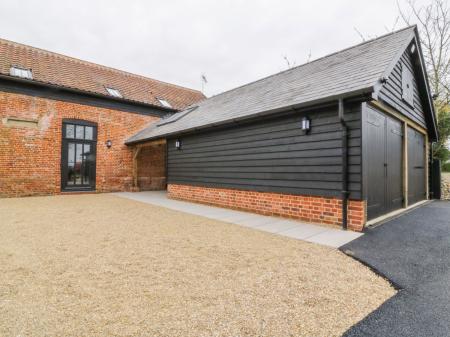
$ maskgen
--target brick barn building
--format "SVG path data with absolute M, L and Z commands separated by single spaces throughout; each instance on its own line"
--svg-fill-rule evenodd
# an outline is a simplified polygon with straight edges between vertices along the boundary
M 162 82 L 39 49 L 0 39 L 0 197 L 15 197 L 85 191 L 105 192 L 130 190 L 133 183 L 133 151 L 124 143 L 126 139 L 147 125 L 203 99 L 203 94 L 198 91 Z M 140 165 L 139 184 L 143 189 L 165 189 L 165 152 L 164 145 L 146 148 L 136 159 L 148 164 Z
M 206 99 L 201 93 L 4 41 L 1 45 L 1 75 L 0 111 L 2 115 L 0 142 L 1 164 L 0 192 L 2 196 L 15 196 L 89 190 L 101 191 L 162 189 L 167 187 L 169 197 L 249 211 L 347 227 L 356 230 L 393 212 L 400 212 L 429 198 L 429 180 L 430 144 L 438 138 L 432 100 L 416 27 L 412 26 L 380 37 Z

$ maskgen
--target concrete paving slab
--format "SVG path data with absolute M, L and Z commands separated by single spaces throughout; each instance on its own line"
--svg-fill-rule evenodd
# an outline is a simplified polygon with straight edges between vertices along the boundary
M 220 218 L 219 220 L 226 222 L 236 223 L 236 221 L 244 221 L 252 218 L 254 215 L 250 213 L 242 212 L 238 212 L 236 211 Z
M 296 228 L 300 226 L 299 224 L 292 221 L 284 220 L 279 220 L 277 221 L 273 221 L 261 226 L 258 226 L 256 229 L 272 233 L 278 233 L 291 229 Z
M 112 193 L 115 195 L 146 203 L 164 207 L 189 214 L 193 214 L 220 221 L 231 223 L 272 233 L 296 239 L 300 239 L 324 245 L 335 247 L 348 243 L 362 234 L 349 231 L 345 231 L 297 221 L 233 210 L 212 206 L 199 204 L 178 200 L 168 199 L 165 191 L 149 191 L 147 192 L 124 192 Z
M 328 228 L 310 224 L 302 224 L 302 226 L 298 226 L 284 231 L 279 232 L 278 234 L 289 237 L 297 239 L 305 239 L 312 236 L 326 231 L 329 230 Z
M 195 214 L 202 216 L 219 220 L 221 220 L 221 218 L 226 216 L 229 215 L 229 211 L 225 209 L 204 209 L 206 210 L 202 210 Z M 192 213 L 190 211 L 186 210 L 181 210 L 190 213 Z
M 246 219 L 238 220 L 237 219 L 234 223 L 242 226 L 254 228 L 262 226 L 269 223 L 273 222 L 274 220 L 273 218 L 264 216 L 260 216 L 255 214 L 251 217 Z
M 352 232 L 353 231 L 332 230 L 328 230 L 312 236 L 305 239 L 307 241 L 330 246 L 337 248 L 363 235 L 362 233 Z

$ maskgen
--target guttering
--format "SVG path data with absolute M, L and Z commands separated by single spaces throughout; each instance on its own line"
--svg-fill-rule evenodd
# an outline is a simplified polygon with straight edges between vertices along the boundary
M 349 196 L 348 185 L 348 127 L 345 121 L 344 116 L 344 105 L 343 98 L 338 99 L 338 114 L 339 118 L 342 128 L 342 139 L 341 137 L 342 145 L 342 189 L 341 193 L 342 203 L 342 229 L 347 231 L 348 211 L 348 200 Z

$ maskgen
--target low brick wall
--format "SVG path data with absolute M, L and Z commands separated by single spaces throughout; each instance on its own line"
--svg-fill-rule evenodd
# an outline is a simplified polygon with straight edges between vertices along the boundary
M 186 185 L 168 184 L 168 196 L 173 199 L 186 200 L 240 210 L 249 211 L 265 215 L 276 216 L 298 219 L 303 221 L 341 226 L 342 222 L 342 204 L 340 199 L 323 197 L 292 195 L 276 193 L 248 191 L 242 190 L 202 187 Z M 366 221 L 365 202 L 360 200 L 350 200 L 348 210 L 348 228 L 357 231 L 361 231 Z
M 446 200 L 450 200 L 450 172 L 442 172 L 441 179 L 441 199 Z

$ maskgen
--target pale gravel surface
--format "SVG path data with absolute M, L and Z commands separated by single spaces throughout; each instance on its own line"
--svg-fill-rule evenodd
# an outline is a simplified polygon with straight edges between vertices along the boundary
M 234 336 L 282 337 L 297 336 L 338 336 L 373 310 L 395 293 L 388 283 L 357 262 L 333 249 L 241 227 L 109 195 L 77 195 L 0 200 L 0 336 L 165 336 L 169 337 L 184 336 L 202 337 Z

